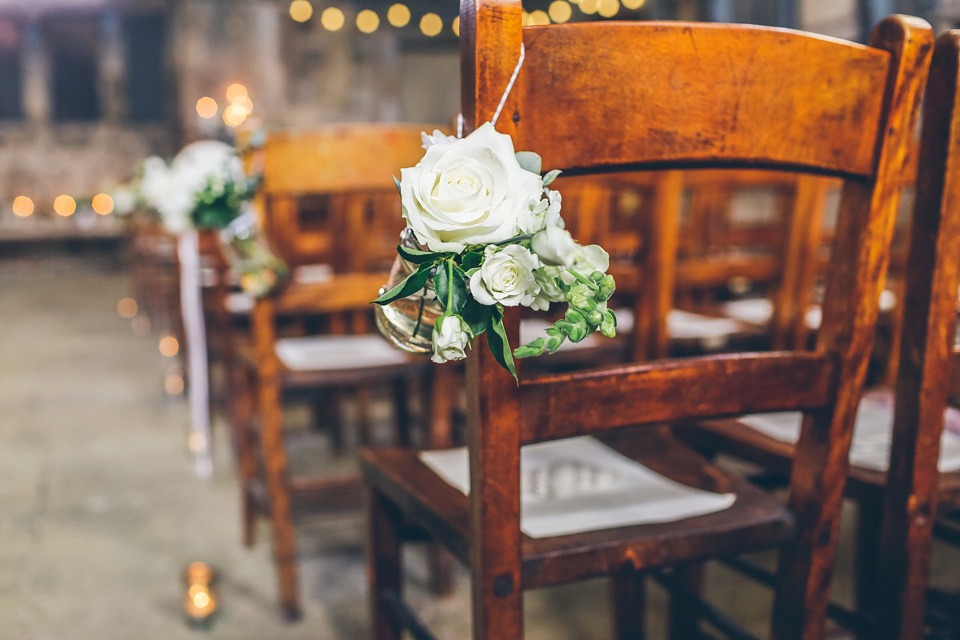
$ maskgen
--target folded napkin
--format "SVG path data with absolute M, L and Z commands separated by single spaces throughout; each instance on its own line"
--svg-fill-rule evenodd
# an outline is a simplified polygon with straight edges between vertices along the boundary
M 850 454 L 851 465 L 878 471 L 888 470 L 892 436 L 893 414 L 892 395 L 886 392 L 877 392 L 865 395 L 858 408 Z M 753 415 L 742 417 L 740 421 L 772 438 L 784 442 L 794 443 L 799 439 L 802 417 L 801 412 L 779 412 Z M 960 412 L 949 407 L 945 416 L 945 428 L 942 435 L 938 466 L 941 472 L 960 470 Z
M 583 436 L 524 446 L 521 451 L 521 530 L 535 539 L 624 526 L 669 522 L 707 514 L 729 508 L 735 501 L 735 494 L 716 494 L 692 488 L 669 479 L 617 452 L 591 437 Z M 447 450 L 420 452 L 420 459 L 443 479 L 464 494 L 469 493 L 469 473 L 468 454 L 465 447 Z

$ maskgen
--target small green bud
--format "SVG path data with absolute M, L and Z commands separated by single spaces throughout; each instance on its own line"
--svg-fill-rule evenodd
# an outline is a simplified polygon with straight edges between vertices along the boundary
M 587 319 L 590 323 L 590 324 L 595 326 L 599 325 L 603 322 L 604 318 L 604 314 L 598 310 L 595 310 L 587 315 Z
M 608 274 L 604 276 L 602 280 L 599 283 L 599 295 L 601 299 L 606 300 L 611 297 L 615 290 L 615 282 L 613 276 Z
M 562 338 L 554 337 L 547 340 L 547 348 L 548 352 L 552 354 L 558 349 L 562 342 Z
M 598 305 L 596 300 L 593 298 L 586 298 L 577 305 L 577 309 L 584 313 L 588 314 L 595 311 Z
M 586 323 L 580 323 L 572 326 L 570 331 L 568 334 L 569 338 L 572 342 L 577 343 L 585 339 L 590 332 Z
M 565 315 L 565 320 L 571 323 L 577 324 L 584 322 L 585 318 L 584 314 L 577 310 L 569 307 Z
M 605 275 L 602 271 L 595 271 L 590 274 L 589 279 L 596 283 L 600 283 L 604 279 Z

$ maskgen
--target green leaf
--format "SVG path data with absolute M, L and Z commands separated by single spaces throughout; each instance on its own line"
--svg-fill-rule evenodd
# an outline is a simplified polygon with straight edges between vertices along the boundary
M 466 252 L 463 256 L 460 263 L 461 270 L 465 272 L 478 267 L 483 263 L 484 255 L 482 251 L 471 250 Z
M 438 267 L 434 279 L 434 285 L 437 296 L 448 313 L 452 314 L 461 315 L 468 300 L 466 275 L 455 264 L 450 269 L 450 260 L 445 260 Z M 451 309 L 446 309 L 448 299 L 452 302 Z M 449 281 L 449 272 L 453 270 L 453 281 Z
M 516 358 L 522 358 L 538 356 L 543 353 L 545 346 L 545 339 L 541 337 L 536 339 L 529 344 L 516 348 L 513 353 Z
M 537 153 L 529 151 L 520 151 L 515 153 L 519 165 L 524 169 L 535 174 L 540 175 L 542 168 L 542 159 Z
M 405 247 L 398 244 L 397 249 L 398 253 L 407 261 L 416 264 L 421 264 L 425 262 L 434 261 L 440 258 L 444 254 L 427 251 L 423 251 L 418 249 Z
M 489 325 L 490 319 L 495 307 L 486 305 L 481 305 L 471 298 L 469 298 L 460 315 L 470 328 L 472 335 L 476 336 L 485 332 Z
M 502 312 L 498 312 L 491 315 L 489 326 L 489 330 L 487 336 L 488 344 L 494 357 L 501 366 L 509 372 L 518 381 L 513 357 L 506 334 L 502 319 Z
M 561 170 L 555 169 L 548 172 L 543 178 L 543 185 L 546 187 L 553 183 L 554 180 L 561 174 Z
M 382 294 L 373 302 L 377 304 L 385 305 L 398 299 L 409 296 L 423 289 L 430 276 L 432 264 L 428 263 L 420 264 L 418 271 L 412 274 L 390 290 Z

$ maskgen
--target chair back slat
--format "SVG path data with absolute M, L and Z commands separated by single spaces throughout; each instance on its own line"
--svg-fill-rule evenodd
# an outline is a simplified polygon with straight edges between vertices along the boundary
M 937 508 L 939 474 L 937 469 L 945 405 L 949 394 L 956 347 L 957 290 L 960 283 L 960 30 L 945 33 L 937 40 L 926 94 L 909 252 L 905 271 L 906 287 L 901 335 L 902 343 L 897 374 L 893 433 L 880 539 L 878 583 L 897 587 L 881 590 L 876 629 L 881 639 L 923 637 L 925 598 L 931 556 L 933 523 Z
M 867 176 L 875 170 L 873 139 L 881 118 L 890 59 L 889 53 L 820 37 L 783 30 L 674 22 L 648 24 L 642 49 L 637 47 L 635 32 L 630 24 L 579 23 L 524 30 L 526 57 L 519 79 L 524 107 L 510 115 L 517 121 L 519 148 L 538 149 L 546 167 L 566 169 L 638 163 L 694 162 L 709 165 L 739 160 L 754 165 L 808 167 L 830 172 Z M 730 65 L 730 59 L 749 60 L 749 65 Z M 811 146 L 811 129 L 823 143 Z M 581 114 L 576 120 L 563 116 L 570 112 Z
M 665 423 L 680 419 L 804 409 L 813 410 L 827 406 L 833 401 L 836 369 L 834 360 L 821 353 L 773 352 L 765 353 L 706 356 L 632 365 L 619 368 L 540 377 L 522 383 L 523 442 L 532 442 L 587 434 L 624 426 Z

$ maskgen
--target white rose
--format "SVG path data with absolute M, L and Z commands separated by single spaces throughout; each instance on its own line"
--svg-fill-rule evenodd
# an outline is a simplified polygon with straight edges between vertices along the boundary
M 530 202 L 521 214 L 519 222 L 519 231 L 524 234 L 534 234 L 547 227 L 556 227 L 563 228 L 564 224 L 560 216 L 561 204 L 561 194 L 555 190 L 548 190 L 546 196 L 538 202 Z
M 518 220 L 530 201 L 539 201 L 542 190 L 542 178 L 537 174 L 524 170 L 516 160 L 511 137 L 495 131 L 492 125 L 486 123 L 465 138 L 439 141 L 433 136 L 423 158 L 416 166 L 402 170 L 400 187 L 403 215 L 420 243 L 437 252 L 461 252 L 467 244 L 489 244 L 509 239 L 519 233 Z
M 536 234 L 531 241 L 531 247 L 533 251 L 545 264 L 559 266 L 569 266 L 573 262 L 575 255 L 581 248 L 572 237 L 569 231 L 555 226 L 548 226 Z
M 540 290 L 533 271 L 541 265 L 537 257 L 521 245 L 509 245 L 499 250 L 493 245 L 488 245 L 485 249 L 485 257 L 481 267 L 474 272 L 470 279 L 470 290 L 475 300 L 481 304 L 492 305 L 499 303 L 505 306 L 530 305 L 535 299 Z
M 433 354 L 430 359 L 438 364 L 451 360 L 459 360 L 466 357 L 465 351 L 470 338 L 470 332 L 468 326 L 459 316 L 441 316 L 436 323 L 432 336 L 433 342 Z
M 193 204 L 193 194 L 183 187 L 174 171 L 159 157 L 153 156 L 144 161 L 143 172 L 140 182 L 140 193 L 145 203 L 158 212 L 165 227 L 172 233 L 181 233 L 191 228 L 189 213 Z

